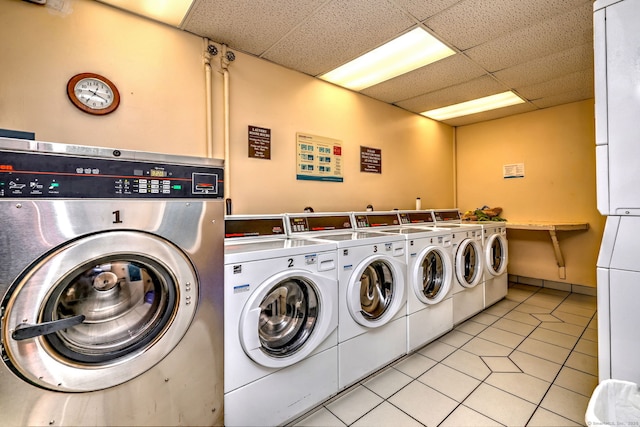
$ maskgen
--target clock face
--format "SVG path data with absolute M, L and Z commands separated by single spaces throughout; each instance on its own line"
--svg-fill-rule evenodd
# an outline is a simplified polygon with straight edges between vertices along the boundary
M 67 85 L 67 93 L 70 99 L 75 106 L 84 112 L 96 115 L 104 115 L 112 112 L 118 107 L 120 98 L 118 91 L 114 84 L 108 79 L 102 76 L 92 73 L 81 73 L 71 78 Z
M 96 78 L 85 78 L 80 80 L 75 84 L 74 91 L 75 95 L 83 104 L 92 109 L 103 109 L 108 107 L 113 104 L 114 99 L 112 90 L 106 83 Z

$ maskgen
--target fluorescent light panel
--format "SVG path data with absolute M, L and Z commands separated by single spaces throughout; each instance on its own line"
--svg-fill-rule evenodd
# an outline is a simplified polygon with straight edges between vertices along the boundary
M 417 28 L 325 74 L 319 78 L 347 88 L 358 91 L 429 64 L 454 54 L 455 52 L 421 28 Z
M 501 93 L 481 98 L 432 110 L 426 111 L 420 114 L 438 121 L 449 119 L 505 107 L 526 102 L 511 91 Z
M 191 6 L 192 0 L 99 0 L 99 1 L 136 14 L 177 27 L 179 26 Z

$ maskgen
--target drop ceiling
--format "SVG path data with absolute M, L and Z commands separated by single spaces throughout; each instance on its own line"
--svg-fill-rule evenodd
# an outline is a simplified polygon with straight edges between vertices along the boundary
M 416 113 L 502 92 L 511 89 L 527 101 L 523 104 L 443 121 L 455 127 L 593 98 L 593 49 L 592 0 L 262 0 L 194 0 L 180 27 L 184 30 L 283 66 L 313 76 L 319 76 L 418 26 L 423 27 L 457 52 L 453 56 L 360 91 L 365 95 Z

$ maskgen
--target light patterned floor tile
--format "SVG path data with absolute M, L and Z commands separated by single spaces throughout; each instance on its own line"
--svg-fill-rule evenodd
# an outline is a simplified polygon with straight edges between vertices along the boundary
M 528 298 L 532 295 L 532 292 L 515 288 L 510 288 L 506 297 L 506 299 L 520 303 Z
M 458 404 L 456 401 L 442 394 L 418 381 L 414 381 L 390 398 L 389 402 L 418 421 L 428 426 L 436 426 L 448 416 L 455 408 Z
M 525 353 L 518 351 L 514 351 L 509 357 L 523 372 L 548 382 L 552 382 L 560 370 L 563 365 L 556 363 Z
M 438 341 L 434 341 L 421 349 L 417 352 L 433 360 L 437 361 L 441 361 L 456 350 L 457 348 L 448 344 Z
M 597 376 L 598 374 L 597 357 L 592 356 L 577 352 L 572 352 L 569 357 L 565 365 L 571 368 L 593 375 Z
M 532 316 L 536 318 L 538 320 L 542 322 L 552 323 L 554 322 L 558 322 L 558 323 L 562 322 L 562 320 L 556 317 L 551 314 L 545 313 L 532 313 Z
M 296 423 L 294 426 L 307 427 L 342 427 L 347 426 L 341 420 L 334 415 L 328 410 L 323 407 L 318 410 L 314 412 L 310 415 Z
M 517 349 L 517 350 L 542 358 L 559 364 L 563 364 L 569 355 L 571 349 L 569 349 L 529 338 L 527 338 L 522 343 Z
M 541 307 L 533 305 L 527 303 L 528 300 L 514 308 L 514 311 L 517 311 L 525 313 L 534 314 L 550 314 L 553 310 L 554 309 Z
M 568 303 L 564 303 L 557 306 L 557 311 L 568 313 L 590 318 L 592 317 L 596 310 L 595 307 L 591 308 L 592 307 L 586 307 Z
M 578 337 L 549 330 L 549 329 L 538 328 L 530 334 L 529 338 L 538 340 L 546 343 L 551 344 L 568 349 L 572 349 L 576 344 L 578 340 Z
M 503 357 L 485 356 L 481 358 L 487 365 L 492 372 L 521 372 L 520 368 L 512 362 L 509 357 Z
M 552 385 L 540 406 L 550 411 L 576 422 L 583 423 L 587 407 L 590 398 L 555 385 Z
M 537 293 L 539 294 L 534 295 L 526 300 L 525 303 L 534 306 L 552 310 L 558 307 L 562 302 L 564 298 L 556 296 L 543 294 Z
M 473 338 L 473 335 L 454 330 L 439 338 L 438 341 L 448 344 L 454 347 L 459 348 Z
M 326 406 L 327 409 L 348 426 L 381 403 L 383 399 L 363 386 L 358 386 L 353 389 Z
M 550 330 L 578 337 L 582 335 L 585 330 L 584 326 L 580 326 L 560 321 L 556 321 L 552 322 L 545 322 L 541 323 L 539 327 L 541 328 Z
M 483 324 L 476 322 L 472 320 L 468 320 L 463 323 L 457 326 L 455 330 L 474 336 L 475 336 L 488 327 Z
M 507 331 L 491 326 L 486 329 L 478 335 L 478 337 L 513 349 L 517 347 L 525 338 L 524 336 L 511 332 Z
M 463 346 L 462 349 L 478 356 L 508 356 L 513 349 L 478 337 L 473 339 Z
M 464 401 L 464 405 L 501 423 L 510 426 L 520 426 L 524 425 L 536 409 L 535 405 L 511 394 L 489 385 L 483 383 Z
M 484 380 L 491 372 L 489 369 L 479 356 L 470 353 L 463 350 L 458 350 L 453 353 L 442 361 L 443 364 L 473 377 L 479 380 Z
M 414 354 L 394 364 L 393 367 L 394 368 L 403 373 L 404 373 L 414 379 L 421 375 L 437 363 L 435 361 L 419 353 L 414 353 Z
M 591 319 L 586 317 L 580 316 L 573 314 L 560 311 L 554 311 L 552 314 L 559 319 L 567 323 L 585 327 L 588 325 Z
M 534 326 L 538 326 L 541 322 L 529 313 L 520 312 L 514 309 L 502 318 L 505 319 L 512 320 Z
M 495 387 L 526 400 L 536 405 L 540 403 L 545 394 L 550 387 L 551 383 L 539 379 L 530 375 L 523 373 L 492 373 L 484 382 Z
M 503 330 L 520 335 L 525 336 L 529 335 L 537 326 L 512 320 L 506 318 L 502 318 L 493 324 L 492 327 Z
M 442 364 L 438 364 L 418 378 L 419 381 L 433 388 L 443 394 L 461 403 L 480 383 L 480 381 L 459 371 Z
M 584 339 L 580 339 L 574 349 L 574 351 L 593 356 L 597 356 L 598 347 L 596 342 L 590 340 Z
M 381 427 L 420 427 L 423 425 L 393 405 L 385 401 L 354 423 L 352 426 L 361 427 L 368 427 L 372 426 Z
M 558 427 L 563 427 L 582 426 L 583 424 L 579 424 L 547 410 L 543 408 L 539 407 L 534 414 L 530 421 L 528 422 L 527 427 L 547 427 L 551 426 Z
M 503 426 L 503 425 L 463 405 L 460 405 L 441 423 L 439 427 L 486 427 Z
M 565 388 L 588 397 L 590 397 L 598 384 L 598 377 L 590 374 L 573 369 L 569 367 L 565 366 L 561 370 L 558 376 L 554 382 L 555 385 Z
M 411 382 L 413 378 L 397 370 L 398 369 L 389 368 L 363 383 L 364 386 L 378 395 L 386 399 Z
M 500 319 L 500 317 L 493 315 L 485 313 L 479 313 L 470 319 L 474 321 L 488 326 L 494 323 L 498 320 Z
M 582 335 L 582 338 L 588 340 L 595 342 L 599 341 L 598 340 L 598 334 L 597 329 L 587 328 Z

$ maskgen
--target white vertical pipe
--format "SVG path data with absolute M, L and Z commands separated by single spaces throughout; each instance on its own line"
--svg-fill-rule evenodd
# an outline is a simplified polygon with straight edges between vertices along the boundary
M 229 62 L 227 58 L 227 46 L 223 44 L 222 49 L 221 62 L 223 78 L 223 83 L 224 121 L 223 125 L 224 129 L 224 157 L 225 161 L 224 176 L 224 190 L 225 198 L 231 199 L 230 172 L 230 124 L 229 79 L 229 75 L 228 66 Z
M 205 78 L 206 111 L 206 139 L 207 157 L 213 158 L 213 128 L 212 105 L 212 81 L 211 66 L 210 62 L 211 56 L 208 50 L 209 44 L 209 40 L 204 37 L 204 56 Z
M 452 143 L 453 147 L 453 197 L 454 207 L 459 209 L 458 200 L 457 174 L 457 127 L 453 126 L 453 139 Z

